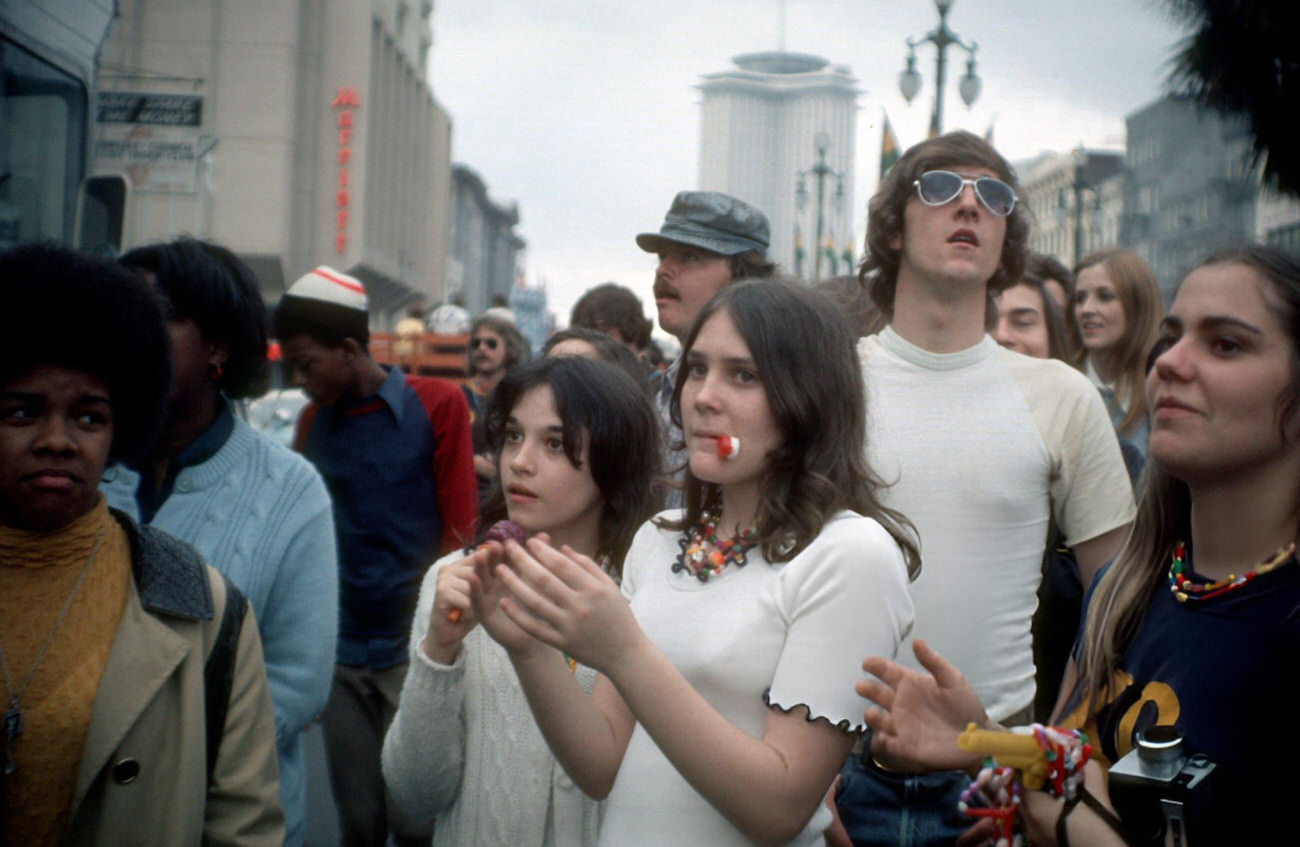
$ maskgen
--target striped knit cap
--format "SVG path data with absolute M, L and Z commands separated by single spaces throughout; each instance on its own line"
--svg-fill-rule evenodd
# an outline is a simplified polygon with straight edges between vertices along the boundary
M 286 292 L 286 296 L 319 301 L 363 312 L 368 312 L 368 303 L 365 289 L 360 280 L 322 264 L 298 279 Z
M 282 341 L 305 333 L 320 343 L 333 347 L 339 346 L 349 337 L 366 346 L 369 340 L 368 298 L 361 280 L 326 266 L 319 266 L 297 280 L 281 298 L 272 315 L 272 333 Z

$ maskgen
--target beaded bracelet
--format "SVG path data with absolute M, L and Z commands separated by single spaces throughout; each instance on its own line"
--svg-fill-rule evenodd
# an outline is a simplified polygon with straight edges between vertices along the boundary
M 1064 798 L 1069 810 L 1087 793 L 1083 786 L 1085 765 L 1093 751 L 1083 731 L 1034 724 L 1006 732 L 979 730 L 972 723 L 957 741 L 964 751 L 987 755 L 984 766 L 960 798 L 959 809 L 966 816 L 989 818 L 994 822 L 996 847 L 1009 847 L 1016 843 L 1015 826 L 1021 803 L 1021 787 L 1032 790 L 1043 789 L 1055 797 Z

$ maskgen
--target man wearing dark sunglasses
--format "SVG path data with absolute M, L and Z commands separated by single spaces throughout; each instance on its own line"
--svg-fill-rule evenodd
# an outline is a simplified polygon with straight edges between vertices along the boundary
M 467 351 L 467 375 L 471 379 L 461 387 L 470 410 L 474 450 L 474 463 L 480 495 L 486 490 L 496 473 L 487 443 L 482 414 L 488 397 L 510 369 L 529 360 L 530 352 L 528 342 L 510 320 L 490 310 L 476 317 L 471 325 Z
M 1053 518 L 1075 550 L 1086 582 L 1116 551 L 1135 510 L 1127 476 L 1103 403 L 1082 374 L 1057 361 L 1034 359 L 1002 348 L 985 333 L 985 313 L 992 298 L 1018 281 L 1025 264 L 1029 226 L 1009 164 L 988 143 L 970 133 L 956 132 L 913 146 L 889 171 L 869 206 L 866 261 L 860 278 L 890 323 L 885 330 L 860 342 L 859 353 L 870 400 L 867 450 L 875 471 L 893 483 L 882 499 L 911 519 L 921 538 L 923 569 L 911 590 L 917 618 L 912 637 L 922 638 L 969 678 L 994 721 L 1027 724 L 1035 693 L 1031 625 L 1049 521 Z M 845 762 L 835 797 L 843 825 L 854 843 L 950 844 L 973 823 L 956 809 L 969 777 L 959 770 L 924 774 L 921 762 L 888 755 L 882 767 L 869 748 Z M 908 645 L 897 660 L 923 671 Z M 886 730 L 874 716 L 867 723 Z

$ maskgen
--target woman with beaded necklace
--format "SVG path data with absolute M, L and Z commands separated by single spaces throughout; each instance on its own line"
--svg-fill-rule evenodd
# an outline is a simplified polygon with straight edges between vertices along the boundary
M 1113 562 L 1099 573 L 1085 601 L 1085 623 L 1062 689 L 1056 717 L 1063 725 L 1084 727 L 1101 757 L 1111 764 L 1134 748 L 1138 733 L 1158 725 L 1176 725 L 1188 754 L 1205 754 L 1214 764 L 1211 806 L 1191 809 L 1210 829 L 1188 830 L 1194 844 L 1275 843 L 1277 833 L 1290 831 L 1297 777 L 1292 757 L 1278 748 L 1294 704 L 1296 668 L 1300 667 L 1300 570 L 1295 553 L 1300 521 L 1300 260 L 1274 248 L 1251 246 L 1218 252 L 1189 274 L 1178 291 L 1148 362 L 1146 398 L 1153 415 L 1149 459 L 1132 534 Z M 882 658 L 869 658 L 863 666 L 881 680 L 861 683 L 858 690 L 888 710 L 866 715 L 875 732 L 873 749 L 896 758 L 962 767 L 972 762 L 956 748 L 955 737 L 969 722 L 988 723 L 966 680 L 940 657 L 918 642 L 917 654 L 932 675 L 917 674 Z M 1072 843 L 1108 845 L 1122 842 L 1094 809 L 1073 810 L 1064 821 Z M 1036 843 L 1053 844 L 1062 803 L 1029 791 L 1025 805 Z M 1134 808 L 1118 802 L 1131 843 L 1147 844 L 1147 830 L 1134 827 Z M 1099 771 L 1089 776 L 1089 787 L 1100 799 L 1106 797 Z
M 822 800 L 861 725 L 861 703 L 850 686 L 859 673 L 855 653 L 865 643 L 891 654 L 913 622 L 907 583 L 919 564 L 905 519 L 881 507 L 862 451 L 843 449 L 864 439 L 864 392 L 849 327 L 824 295 L 772 281 L 749 281 L 725 287 L 702 311 L 688 336 L 674 393 L 674 418 L 682 427 L 689 456 L 684 512 L 667 512 L 639 529 L 625 561 L 622 592 L 588 556 L 535 539 L 506 545 L 505 564 L 479 563 L 471 586 L 475 612 L 494 638 L 506 647 L 543 733 L 565 770 L 587 794 L 607 800 L 600 844 L 818 844 L 831 818 Z M 601 672 L 590 696 L 574 683 L 563 660 L 566 653 Z
M 657 416 L 643 387 L 614 365 L 572 356 L 533 361 L 510 370 L 488 399 L 484 421 L 486 441 L 494 457 L 494 482 L 483 508 L 475 548 L 439 559 L 424 579 L 412 629 L 410 670 L 383 748 L 383 772 L 390 794 L 404 813 L 419 820 L 437 817 L 434 845 L 594 847 L 600 809 L 564 776 L 529 714 L 527 702 L 504 650 L 477 627 L 469 601 L 467 577 L 494 544 L 496 522 L 508 518 L 526 535 L 541 533 L 601 561 L 610 574 L 617 575 L 634 532 L 652 512 L 651 487 L 658 468 Z M 574 665 L 577 683 L 589 692 L 596 675 L 591 668 Z

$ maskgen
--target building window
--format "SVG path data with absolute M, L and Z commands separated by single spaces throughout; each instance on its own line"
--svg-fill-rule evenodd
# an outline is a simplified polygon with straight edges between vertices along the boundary
M 87 93 L 77 80 L 6 39 L 0 38 L 0 250 L 21 242 L 50 238 L 70 242 L 73 238 L 76 192 L 83 173 L 87 108 Z
M 1270 246 L 1276 247 L 1294 253 L 1300 251 L 1300 222 L 1271 230 L 1266 234 L 1266 243 Z

